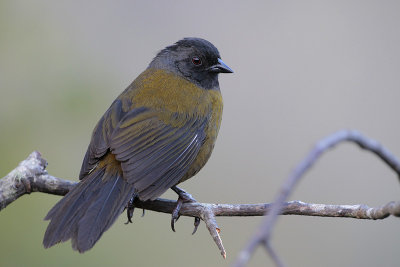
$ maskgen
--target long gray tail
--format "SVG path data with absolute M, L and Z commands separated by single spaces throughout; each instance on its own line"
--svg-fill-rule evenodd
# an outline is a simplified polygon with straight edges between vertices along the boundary
M 58 243 L 72 239 L 72 248 L 82 253 L 92 248 L 102 235 L 113 223 L 122 212 L 134 192 L 133 186 L 125 181 L 119 168 L 109 168 L 105 166 L 101 168 L 97 168 L 78 184 L 63 198 L 51 209 L 44 220 L 51 220 L 46 231 L 43 242 L 46 249 Z

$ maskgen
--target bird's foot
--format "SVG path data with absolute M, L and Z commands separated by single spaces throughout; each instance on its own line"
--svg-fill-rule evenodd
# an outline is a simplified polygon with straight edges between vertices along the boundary
M 135 207 L 134 204 L 134 202 L 136 198 L 136 194 L 133 194 L 128 203 L 126 208 L 127 212 L 127 217 L 128 221 L 124 224 L 127 224 L 132 223 L 132 219 Z M 142 217 L 144 215 L 144 211 L 143 209 L 143 213 Z
M 174 186 L 170 188 L 180 196 L 178 197 L 177 204 L 172 213 L 171 222 L 171 228 L 175 233 L 175 226 L 174 228 L 175 222 L 179 219 L 180 215 L 179 212 L 184 202 L 198 202 L 192 197 L 193 196 L 182 189 L 176 186 Z M 200 218 L 195 216 L 194 221 L 194 231 L 191 233 L 193 234 L 196 232 L 198 227 L 200 223 Z

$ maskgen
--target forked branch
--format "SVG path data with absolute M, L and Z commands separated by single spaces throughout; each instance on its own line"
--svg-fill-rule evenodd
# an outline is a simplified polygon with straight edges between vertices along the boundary
M 40 153 L 36 151 L 32 153 L 4 178 L 0 179 L 0 210 L 21 196 L 33 192 L 43 192 L 51 194 L 63 196 L 77 183 L 49 175 L 46 170 L 47 162 L 42 158 Z M 400 202 L 391 202 L 380 207 L 372 208 L 365 205 L 339 205 L 311 204 L 298 201 L 284 202 L 280 213 L 284 215 L 295 215 L 329 217 L 345 217 L 359 219 L 383 219 L 391 215 L 400 216 Z M 199 217 L 204 221 L 214 241 L 218 247 L 222 256 L 225 258 L 226 254 L 220 235 L 220 229 L 216 222 L 215 216 L 263 216 L 271 210 L 272 204 L 267 203 L 255 204 L 211 204 L 194 202 L 196 203 L 184 203 L 180 211 L 181 216 Z M 161 199 L 143 202 L 135 201 L 135 207 L 160 212 L 171 214 L 176 205 L 176 201 Z

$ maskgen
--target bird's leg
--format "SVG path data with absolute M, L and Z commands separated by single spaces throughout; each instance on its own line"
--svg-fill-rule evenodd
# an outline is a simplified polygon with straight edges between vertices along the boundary
M 174 226 L 175 222 L 180 218 L 179 212 L 184 202 L 198 202 L 192 197 L 193 196 L 182 189 L 176 186 L 171 187 L 171 189 L 178 194 L 179 198 L 178 196 L 177 204 L 172 213 L 171 223 L 171 227 L 174 232 L 175 232 L 175 228 Z M 194 226 L 195 226 L 194 230 L 192 234 L 196 232 L 198 227 L 200 223 L 200 219 L 199 217 L 195 217 L 194 222 Z
M 128 221 L 124 224 L 132 223 L 132 218 L 134 210 L 135 209 L 134 202 L 136 198 L 136 194 L 133 194 L 128 203 L 127 206 L 126 211 L 127 209 L 127 215 Z M 142 217 L 144 215 L 144 211 L 143 213 Z

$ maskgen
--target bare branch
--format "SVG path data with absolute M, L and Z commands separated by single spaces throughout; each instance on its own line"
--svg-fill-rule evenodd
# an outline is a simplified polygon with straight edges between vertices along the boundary
M 276 197 L 270 211 L 263 221 L 259 230 L 254 235 L 245 248 L 241 252 L 234 266 L 239 267 L 245 266 L 259 244 L 264 244 L 267 248 L 270 246 L 269 242 L 273 227 L 277 220 L 278 216 L 284 209 L 285 201 L 293 190 L 295 186 L 303 176 L 313 165 L 320 157 L 324 152 L 342 142 L 347 141 L 355 143 L 361 147 L 375 154 L 380 158 L 391 168 L 397 173 L 400 179 L 400 162 L 391 152 L 374 140 L 366 138 L 357 131 L 347 130 L 342 130 L 331 135 L 319 141 L 304 160 L 300 163 L 282 186 L 280 192 Z M 360 206 L 360 213 L 355 213 L 363 216 L 367 216 L 378 217 L 387 215 L 388 210 L 392 210 L 399 203 L 390 203 L 379 209 L 372 209 L 367 212 Z M 393 213 L 388 213 L 398 216 L 400 215 L 396 211 Z M 270 254 L 272 258 L 276 257 L 276 253 Z M 267 249 L 268 253 L 274 250 Z M 275 262 L 279 265 L 280 260 Z M 348 212 L 344 211 L 345 215 Z
M 21 196 L 33 192 L 43 192 L 61 196 L 66 194 L 77 183 L 49 175 L 45 169 L 47 165 L 46 160 L 42 158 L 40 153 L 36 151 L 30 154 L 27 159 L 23 161 L 12 171 L 6 176 L 0 180 L 0 210 Z M 295 215 L 329 217 L 345 217 L 357 219 L 383 219 L 391 215 L 400 217 L 400 202 L 391 202 L 380 207 L 372 208 L 365 205 L 339 205 L 311 204 L 298 201 L 284 202 L 280 213 L 284 215 Z M 220 229 L 216 222 L 215 217 L 220 216 L 262 216 L 270 212 L 273 207 L 271 203 L 249 204 L 214 204 L 193 202 L 195 203 L 183 203 L 180 213 L 181 216 L 198 217 L 204 221 L 209 232 L 220 251 L 221 255 L 225 258 L 226 254 L 220 235 Z M 141 208 L 149 210 L 171 214 L 176 205 L 176 201 L 158 198 L 158 200 L 142 202 L 136 200 L 134 204 L 136 208 Z M 250 257 L 252 254 L 243 254 L 243 251 L 240 257 Z M 262 238 L 262 232 L 259 232 L 260 241 Z M 269 251 L 273 251 L 271 247 L 266 247 Z M 256 246 L 260 243 L 253 243 Z M 277 257 L 276 262 L 280 261 Z M 244 262 L 249 261 L 246 258 Z
M 356 219 L 365 219 L 372 220 L 383 219 L 391 215 L 393 216 L 400 217 L 400 202 L 390 202 L 380 207 L 370 207 L 366 205 L 340 205 L 318 204 L 305 203 L 300 201 L 290 201 L 284 203 L 281 213 L 283 215 L 297 215 L 323 217 L 344 217 Z M 224 217 L 263 216 L 271 211 L 272 204 L 268 203 L 252 204 L 213 204 L 196 202 L 194 203 L 183 203 L 180 213 L 181 216 L 200 217 L 203 210 L 211 210 L 215 217 L 223 216 Z M 134 203 L 136 207 L 154 211 L 166 213 L 170 214 L 176 205 L 176 201 L 159 198 L 158 200 L 142 202 L 138 201 Z
M 75 183 L 71 181 L 60 179 L 49 175 L 45 169 L 47 165 L 46 160 L 42 158 L 40 153 L 38 151 L 34 151 L 11 172 L 0 180 L 0 210 L 4 209 L 9 204 L 21 196 L 33 192 L 41 192 L 59 195 L 65 195 Z

